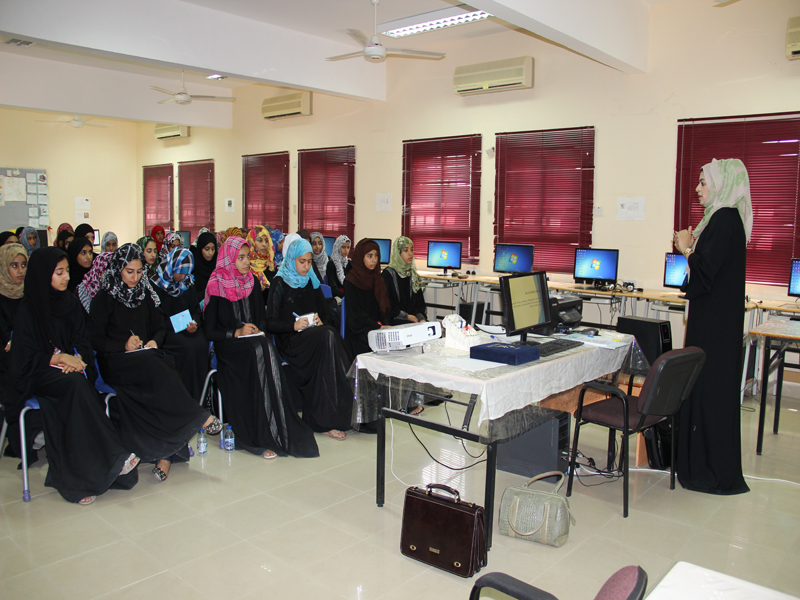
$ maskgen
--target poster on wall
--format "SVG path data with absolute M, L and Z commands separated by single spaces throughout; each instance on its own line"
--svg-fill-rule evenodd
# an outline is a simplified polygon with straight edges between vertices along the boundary
M 25 201 L 26 195 L 26 182 L 25 178 L 19 177 L 12 177 L 4 176 L 0 178 L 0 189 L 1 187 L 4 202 L 20 202 Z
M 49 205 L 49 189 L 45 168 L 30 168 L 0 167 L 0 230 L 15 229 L 21 225 L 28 224 L 35 222 L 35 227 L 42 227 L 41 214 L 38 210 L 40 206 L 40 186 L 44 192 L 41 196 L 48 198 L 47 202 Z M 31 209 L 37 210 L 37 214 L 31 217 Z
M 90 211 L 88 210 L 83 211 L 79 210 L 75 210 L 75 219 L 76 223 L 90 223 Z
M 75 210 L 90 210 L 90 197 L 75 197 Z

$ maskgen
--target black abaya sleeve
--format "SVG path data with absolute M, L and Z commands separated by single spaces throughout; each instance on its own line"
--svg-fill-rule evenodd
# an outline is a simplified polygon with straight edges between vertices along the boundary
M 271 284 L 267 304 L 265 317 L 266 321 L 266 326 L 265 331 L 275 334 L 282 334 L 294 332 L 294 321 L 289 321 L 281 316 L 281 309 L 286 285 L 282 278 L 275 278 Z
M 100 290 L 93 299 L 90 307 L 89 336 L 93 349 L 99 353 L 111 353 L 124 352 L 126 343 L 128 338 L 122 339 L 113 338 L 108 336 L 109 326 L 109 322 L 115 301 L 104 290 Z
M 330 260 L 326 269 L 327 283 L 331 288 L 332 294 L 336 297 L 344 297 L 343 285 L 338 278 L 334 262 Z
M 690 275 L 687 281 L 681 289 L 686 293 L 686 298 L 690 300 L 706 295 L 710 292 L 715 276 L 725 260 L 729 252 L 733 224 L 732 219 L 740 219 L 737 208 L 721 209 L 713 215 L 698 241 L 697 250 L 688 257 Z
M 360 289 L 349 281 L 345 281 L 346 317 L 347 327 L 357 334 L 366 334 L 366 332 L 373 330 L 380 329 L 381 325 L 377 320 L 372 317 L 370 307 L 365 301 L 371 296 L 374 300 L 374 293 L 371 291 L 365 292 Z
M 199 304 L 200 300 L 198 294 L 198 290 L 196 286 L 191 286 L 184 294 L 184 296 L 188 296 L 187 299 L 191 316 L 194 322 L 200 326 L 202 322 L 202 311 Z
M 260 290 L 260 286 L 257 280 L 255 282 L 255 287 L 249 297 L 248 300 L 251 304 L 253 320 L 253 324 L 257 326 L 260 331 L 267 331 L 267 322 L 266 317 L 264 297 Z
M 27 400 L 32 396 L 37 372 L 48 367 L 53 351 L 44 351 L 36 342 L 37 336 L 33 326 L 33 316 L 27 306 L 23 304 L 18 311 L 14 330 L 16 334 L 13 340 L 11 351 L 11 367 L 12 379 L 15 388 L 20 395 L 20 400 Z
M 154 302 L 148 293 L 143 303 L 147 307 L 148 313 L 148 325 L 147 329 L 148 335 L 148 339 L 144 343 L 151 341 L 155 341 L 158 347 L 161 348 L 166 340 L 166 329 L 164 321 L 164 317 L 160 309 L 156 307 Z
M 235 338 L 235 330 L 238 328 L 229 328 L 224 325 L 222 318 L 223 302 L 230 304 L 230 301 L 221 298 L 217 296 L 210 296 L 206 307 L 203 314 L 204 319 L 203 326 L 207 339 L 212 342 L 219 342 Z
M 398 321 L 403 322 L 407 322 L 409 313 L 403 308 L 397 281 L 397 276 L 395 271 L 391 267 L 387 267 L 380 272 L 383 279 L 387 290 L 391 308 L 387 316 L 390 324 L 394 324 Z

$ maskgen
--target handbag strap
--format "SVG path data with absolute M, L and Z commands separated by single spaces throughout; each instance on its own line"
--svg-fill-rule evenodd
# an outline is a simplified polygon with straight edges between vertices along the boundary
M 518 535 L 527 537 L 536 534 L 545 524 L 547 520 L 547 514 L 544 514 L 549 511 L 549 507 L 545 505 L 545 511 L 542 516 L 542 521 L 537 528 L 529 532 L 520 532 L 514 527 L 513 523 L 516 519 L 516 515 L 519 504 L 519 497 L 515 497 L 508 515 L 508 526 Z
M 526 483 L 522 487 L 527 487 L 531 484 L 537 481 L 551 477 L 561 477 L 557 483 L 555 488 L 554 493 L 558 493 L 564 483 L 565 479 L 564 473 L 557 471 L 551 471 L 549 472 L 542 473 L 532 478 Z
M 453 495 L 456 503 L 460 502 L 460 494 L 458 490 L 442 484 L 432 483 L 426 486 L 428 495 L 431 495 L 433 490 L 435 489 L 443 491 Z

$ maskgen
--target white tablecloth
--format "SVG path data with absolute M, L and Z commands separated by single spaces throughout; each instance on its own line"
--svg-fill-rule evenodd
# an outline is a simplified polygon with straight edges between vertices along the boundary
M 682 561 L 677 563 L 647 597 L 647 600 L 737 600 L 797 600 L 796 597 L 761 586 L 735 577 Z
M 418 349 L 380 354 L 362 354 L 357 357 L 358 368 L 367 370 L 375 378 L 380 374 L 430 384 L 440 388 L 471 394 L 477 394 L 481 400 L 479 410 L 479 429 L 486 421 L 497 419 L 512 411 L 542 400 L 553 394 L 565 391 L 583 383 L 618 371 L 622 365 L 630 346 L 613 349 L 598 348 L 586 345 L 520 366 L 500 365 L 494 368 L 472 372 L 448 364 L 447 357 L 462 358 L 470 356 L 468 352 L 444 347 L 444 340 L 440 339 L 421 354 Z M 631 341 L 633 336 L 624 336 Z

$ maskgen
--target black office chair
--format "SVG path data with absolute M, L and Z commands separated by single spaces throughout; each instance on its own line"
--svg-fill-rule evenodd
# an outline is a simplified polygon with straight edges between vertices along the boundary
M 617 430 L 622 432 L 621 463 L 624 481 L 623 496 L 623 516 L 628 517 L 628 439 L 631 434 L 638 433 L 669 418 L 672 426 L 672 451 L 670 489 L 675 489 L 675 416 L 684 401 L 688 398 L 706 358 L 705 352 L 696 346 L 666 352 L 656 359 L 649 371 L 638 396 L 630 396 L 615 386 L 594 382 L 585 383 L 580 394 L 575 419 L 576 424 L 570 461 L 567 497 L 571 495 L 577 455 L 580 427 L 586 422 L 610 428 L 609 459 L 608 469 L 612 467 L 612 438 Z M 585 392 L 590 389 L 607 393 L 611 397 L 584 407 Z
M 644 596 L 647 586 L 647 573 L 639 566 L 627 566 L 614 573 L 606 582 L 595 597 L 595 600 L 641 600 Z M 484 575 L 477 579 L 470 594 L 470 600 L 479 600 L 482 588 L 493 588 L 513 598 L 520 600 L 559 600 L 551 594 L 506 574 L 494 572 Z

